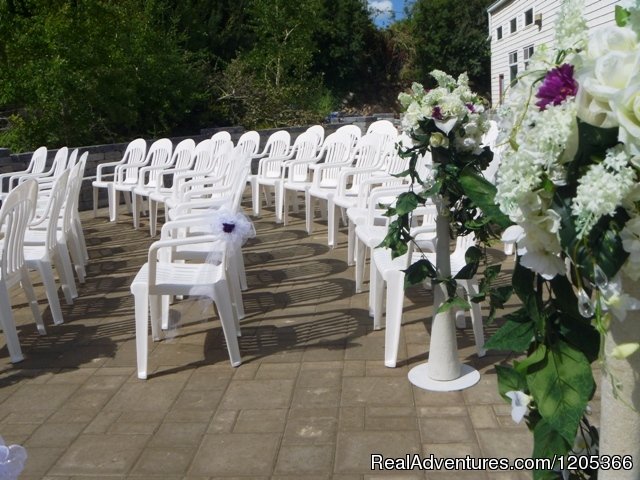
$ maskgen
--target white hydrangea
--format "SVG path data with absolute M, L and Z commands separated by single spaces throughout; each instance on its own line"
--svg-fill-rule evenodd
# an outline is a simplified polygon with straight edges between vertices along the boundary
M 584 0 L 565 0 L 562 4 L 556 24 L 556 41 L 557 47 L 561 50 L 581 50 L 586 46 L 588 34 L 586 22 L 582 14 L 584 11 Z
M 601 217 L 605 215 L 613 215 L 618 207 L 632 190 L 636 182 L 636 176 L 634 168 L 629 165 L 629 158 L 622 144 L 608 150 L 604 160 L 600 163 L 592 165 L 584 175 L 579 179 L 576 196 L 572 203 L 572 212 L 576 217 L 576 225 L 578 229 L 578 237 L 581 238 L 588 234 Z

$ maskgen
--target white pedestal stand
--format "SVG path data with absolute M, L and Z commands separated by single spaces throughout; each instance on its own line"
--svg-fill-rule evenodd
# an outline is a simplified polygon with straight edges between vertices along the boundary
M 478 382 L 480 378 L 479 372 L 470 366 L 461 364 L 458 358 L 457 343 L 453 312 L 451 309 L 441 313 L 436 313 L 447 298 L 446 286 L 442 284 L 434 285 L 434 312 L 428 362 L 417 366 L 411 369 L 408 376 L 410 382 L 420 388 L 435 391 L 452 391 L 461 390 L 472 386 Z M 436 221 L 437 242 L 436 247 L 436 267 L 441 277 L 450 277 L 449 222 L 449 217 L 442 215 L 443 209 L 439 206 L 440 212 Z
M 597 477 L 602 480 L 637 480 L 640 476 L 640 352 L 637 352 L 622 361 L 607 357 L 607 366 L 615 381 L 620 384 L 619 399 L 614 398 L 610 378 L 603 376 L 602 381 L 600 450 L 600 455 L 632 456 L 634 467 L 630 470 L 600 470 Z M 613 317 L 605 343 L 605 354 L 608 355 L 617 344 L 640 342 L 640 311 L 629 311 L 623 323 Z M 640 282 L 636 282 L 625 276 L 622 281 L 626 292 L 635 298 L 640 298 Z

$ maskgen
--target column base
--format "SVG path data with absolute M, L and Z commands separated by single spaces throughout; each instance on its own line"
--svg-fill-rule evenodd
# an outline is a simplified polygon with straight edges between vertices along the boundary
M 429 363 L 427 362 L 413 368 L 409 371 L 408 378 L 413 385 L 426 390 L 444 392 L 462 390 L 470 387 L 476 384 L 480 379 L 480 373 L 475 369 L 468 365 L 462 365 L 460 376 L 455 379 L 447 381 L 433 380 L 429 375 Z

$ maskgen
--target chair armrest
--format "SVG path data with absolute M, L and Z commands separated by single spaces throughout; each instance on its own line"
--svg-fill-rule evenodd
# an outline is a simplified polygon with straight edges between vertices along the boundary
M 96 181 L 102 181 L 102 176 L 114 176 L 115 174 L 115 167 L 124 163 L 124 160 L 121 160 L 117 162 L 111 162 L 103 163 L 98 165 L 96 171 Z M 112 173 L 103 173 L 104 168 L 114 168 L 114 172 Z
M 217 235 L 204 235 L 192 237 L 175 239 L 169 239 L 159 240 L 153 243 L 149 248 L 148 257 L 149 285 L 156 285 L 156 275 L 157 267 L 158 251 L 163 248 L 173 248 L 178 246 L 205 243 L 210 243 L 219 241 L 222 239 Z

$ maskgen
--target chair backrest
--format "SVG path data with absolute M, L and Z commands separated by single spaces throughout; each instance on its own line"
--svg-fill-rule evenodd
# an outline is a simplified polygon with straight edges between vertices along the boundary
M 0 261 L 0 278 L 11 285 L 19 276 L 24 264 L 24 238 L 26 229 L 34 216 L 37 202 L 38 185 L 34 179 L 29 179 L 12 190 L 4 200 L 0 212 L 0 228 L 4 233 L 4 240 L 2 244 L 2 253 Z
M 53 177 L 57 177 L 63 173 L 66 170 L 68 161 L 68 147 L 65 146 L 58 149 L 54 158 L 54 161 L 50 170 Z
M 296 139 L 290 153 L 293 153 L 295 159 L 310 159 L 315 157 L 319 145 L 317 140 L 318 138 L 316 133 L 307 131 L 299 135 Z
M 59 216 L 64 202 L 67 189 L 68 180 L 72 169 L 67 169 L 58 176 L 53 184 L 46 209 L 43 215 L 46 220 L 46 232 L 45 247 L 50 254 L 52 254 L 57 245 L 57 228 Z
M 324 164 L 337 164 L 346 162 L 351 158 L 352 144 L 352 138 L 348 133 L 338 130 L 326 138 L 320 155 L 324 154 Z M 322 187 L 335 186 L 339 172 L 341 167 L 337 166 L 334 168 L 327 168 L 322 170 L 320 174 L 319 185 Z
M 497 122 L 493 120 L 489 121 L 490 126 L 489 130 L 483 135 L 482 140 L 482 146 L 489 146 L 493 150 L 495 146 L 499 133 L 499 127 Z
M 379 133 L 392 136 L 394 139 L 398 134 L 397 129 L 390 120 L 377 120 L 370 124 L 367 130 L 366 134 L 375 133 Z
M 227 183 L 228 179 L 227 177 L 230 173 L 233 163 L 233 157 L 232 152 L 234 149 L 233 142 L 229 140 L 220 145 L 217 152 L 213 157 L 212 169 L 208 173 L 209 176 L 221 179 L 223 183 Z
M 323 126 L 321 125 L 314 125 L 309 127 L 306 131 L 307 132 L 312 133 L 316 135 L 318 139 L 317 142 L 317 148 L 320 148 L 324 141 L 325 135 L 325 131 Z
M 229 206 L 231 211 L 235 213 L 241 211 L 241 204 L 246 184 L 248 177 L 251 172 L 251 157 L 237 147 L 231 153 L 233 167 L 230 173 L 230 178 L 229 185 L 231 186 L 232 194 L 233 195 Z
M 348 135 L 350 139 L 351 143 L 351 148 L 355 148 L 359 140 L 362 136 L 362 132 L 359 126 L 351 124 L 352 125 L 345 125 L 338 128 L 335 133 L 339 133 Z
M 291 138 L 289 132 L 284 130 L 280 130 L 273 133 L 269 138 L 265 146 L 264 152 L 267 153 L 269 157 L 278 157 L 287 155 L 290 145 Z
M 211 150 L 213 156 L 217 155 L 220 148 L 227 143 L 231 141 L 231 135 L 226 131 L 221 131 L 214 134 L 211 138 Z
M 43 173 L 45 170 L 47 158 L 47 148 L 43 146 L 37 149 L 33 154 L 30 163 L 26 172 L 24 173 Z
M 115 180 L 118 184 L 122 182 L 129 183 L 137 183 L 139 167 L 145 165 L 147 146 L 146 142 L 143 138 L 138 138 L 129 143 L 126 149 L 121 163 L 128 166 L 133 165 L 138 165 L 138 167 L 130 168 L 126 168 L 123 175 L 121 170 L 116 167 L 116 176 Z
M 77 148 L 73 150 L 69 156 L 67 163 L 67 169 L 69 169 L 75 166 L 78 160 L 79 148 L 78 150 Z
M 88 153 L 89 152 L 85 152 L 75 166 L 71 169 L 67 183 L 66 196 L 65 194 L 63 217 L 63 231 L 66 236 L 71 231 L 74 215 L 77 215 L 78 210 L 79 196 L 82 184 Z
M 245 153 L 251 156 L 257 153 L 259 147 L 260 141 L 260 134 L 256 131 L 247 131 L 241 136 L 236 145 L 236 148 L 239 148 L 241 153 Z
M 185 139 L 178 144 L 175 148 L 171 160 L 170 165 L 177 169 L 190 168 L 194 159 L 194 153 L 196 145 L 194 139 Z

